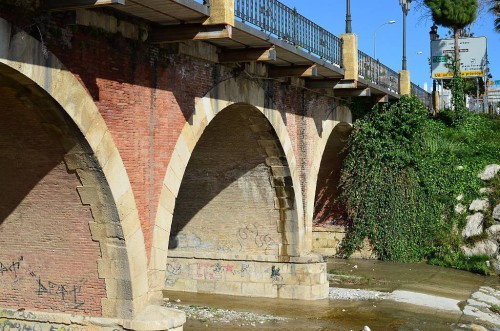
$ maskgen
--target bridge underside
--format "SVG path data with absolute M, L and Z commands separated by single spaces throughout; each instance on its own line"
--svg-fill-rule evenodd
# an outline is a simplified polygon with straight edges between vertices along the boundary
M 252 106 L 245 104 L 234 104 L 221 111 L 204 131 L 193 152 L 185 172 L 176 202 L 170 235 L 165 288 L 171 290 L 251 296 L 303 299 L 317 299 L 326 297 L 328 287 L 324 263 L 309 263 L 305 260 L 299 263 L 288 252 L 289 245 L 296 241 L 294 231 L 297 221 L 295 203 L 295 193 L 286 157 L 274 130 L 264 115 Z

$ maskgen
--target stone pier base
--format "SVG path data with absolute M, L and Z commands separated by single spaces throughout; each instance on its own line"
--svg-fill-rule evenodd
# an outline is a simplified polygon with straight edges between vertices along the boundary
M 247 261 L 212 259 L 202 259 L 177 257 L 169 259 L 167 264 L 165 290 L 244 296 L 312 300 L 328 298 L 328 283 L 326 277 L 326 263 L 322 262 L 307 263 L 260 261 Z
M 122 319 L 116 318 L 94 317 L 73 314 L 57 313 L 0 308 L 0 330 L 60 331 L 116 331 L 120 330 L 163 331 L 182 331 L 186 318 L 184 312 L 169 308 L 153 305 L 149 305 L 134 319 Z

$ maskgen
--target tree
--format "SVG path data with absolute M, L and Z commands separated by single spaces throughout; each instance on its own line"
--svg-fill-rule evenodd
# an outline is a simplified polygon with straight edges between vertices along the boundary
M 493 14 L 497 16 L 494 23 L 495 24 L 495 28 L 499 33 L 500 31 L 500 0 L 493 0 L 490 10 Z
M 476 19 L 476 14 L 478 7 L 478 0 L 424 0 L 425 5 L 431 10 L 432 18 L 436 24 L 446 27 L 451 28 L 453 31 L 455 42 L 454 74 L 454 76 L 459 76 L 459 52 L 458 39 L 462 30 Z
M 452 29 L 454 37 L 454 57 L 452 60 L 453 77 L 451 81 L 452 93 L 452 104 L 457 112 L 465 110 L 464 91 L 464 83 L 460 76 L 459 38 L 462 33 L 464 28 L 475 21 L 478 8 L 478 0 L 424 0 L 425 5 L 430 9 L 434 22 L 439 25 Z

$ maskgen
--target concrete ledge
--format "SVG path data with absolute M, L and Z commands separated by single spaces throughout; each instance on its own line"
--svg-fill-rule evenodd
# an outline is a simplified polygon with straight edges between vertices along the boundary
M 112 318 L 94 317 L 79 315 L 33 311 L 25 310 L 21 311 L 5 308 L 0 308 L 0 328 L 7 330 L 39 330 L 41 331 L 50 330 L 122 330 L 126 329 L 131 330 L 151 331 L 170 330 L 182 330 L 182 325 L 187 321 L 184 313 L 180 311 L 160 306 L 148 305 L 134 320 Z

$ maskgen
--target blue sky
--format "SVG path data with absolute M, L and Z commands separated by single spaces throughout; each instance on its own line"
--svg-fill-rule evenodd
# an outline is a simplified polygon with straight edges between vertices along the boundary
M 402 11 L 398 0 L 380 0 L 376 1 L 364 0 L 351 0 L 352 30 L 358 35 L 359 49 L 373 57 L 374 31 L 383 23 L 394 19 L 396 24 L 386 25 L 377 30 L 376 54 L 381 62 L 397 71 L 401 70 L 402 60 Z M 414 8 L 415 0 L 407 18 L 407 59 L 412 81 L 422 87 L 426 81 L 431 88 L 430 70 L 428 60 L 430 52 L 429 31 L 433 23 L 431 18 L 426 18 L 426 13 L 424 9 Z M 279 0 L 291 8 L 296 7 L 301 14 L 338 36 L 345 31 L 345 20 L 346 0 Z M 500 80 L 500 33 L 495 32 L 493 26 L 494 16 L 487 13 L 473 24 L 473 31 L 476 36 L 487 36 L 490 73 L 494 79 Z M 440 26 L 438 32 L 441 38 L 446 37 L 447 29 Z M 418 54 L 421 50 L 422 54 Z

